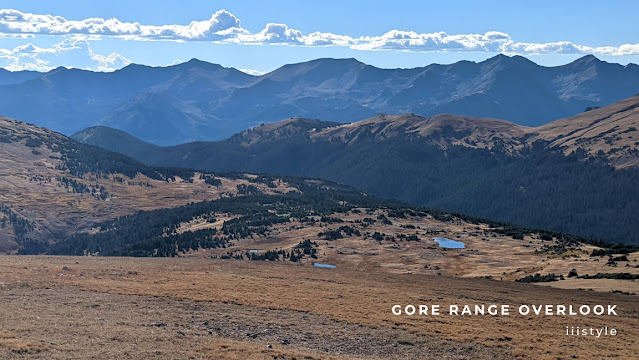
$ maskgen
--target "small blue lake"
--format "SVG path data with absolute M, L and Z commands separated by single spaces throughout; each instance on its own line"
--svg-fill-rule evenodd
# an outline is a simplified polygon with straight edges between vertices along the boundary
M 314 263 L 312 264 L 316 267 L 323 268 L 336 268 L 336 266 L 334 265 L 322 264 L 318 263 Z
M 447 238 L 435 237 L 434 240 L 438 243 L 439 247 L 445 248 L 460 249 L 465 248 L 465 243 L 459 241 L 455 241 Z
M 262 253 L 266 251 L 263 250 L 249 250 L 250 253 Z

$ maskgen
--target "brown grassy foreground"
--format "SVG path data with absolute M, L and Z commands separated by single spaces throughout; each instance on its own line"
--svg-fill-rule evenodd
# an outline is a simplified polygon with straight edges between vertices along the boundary
M 0 352 L 10 352 L 16 354 L 35 353 L 39 353 L 47 350 L 50 348 L 48 344 L 20 339 L 19 340 L 15 334 L 4 332 L 0 332 Z
M 248 359 L 265 360 L 295 358 L 308 360 L 325 359 L 329 360 L 338 359 L 365 359 L 360 357 L 354 357 L 346 356 L 336 357 L 325 353 L 321 354 L 317 352 L 306 351 L 278 345 L 276 347 L 266 348 L 261 344 L 256 344 L 253 342 L 216 339 L 207 349 L 206 357 L 215 358 L 222 358 L 232 360 L 241 360 Z
M 184 258 L 165 259 L 43 257 L 22 257 L 2 256 L 0 260 L 0 319 L 0 351 L 5 357 L 54 359 L 81 358 L 117 358 L 310 359 L 420 359 L 424 358 L 477 359 L 521 358 L 530 359 L 607 358 L 632 359 L 639 349 L 639 304 L 635 296 L 549 288 L 527 284 L 412 274 L 394 274 L 345 266 L 338 269 L 321 269 L 299 264 Z M 389 310 L 393 304 L 441 304 L 444 309 L 450 304 L 510 304 L 514 309 L 521 304 L 616 304 L 619 316 L 498 316 L 451 316 L 423 317 L 393 316 Z M 617 328 L 618 336 L 598 338 L 566 336 L 565 326 L 598 327 L 607 326 Z

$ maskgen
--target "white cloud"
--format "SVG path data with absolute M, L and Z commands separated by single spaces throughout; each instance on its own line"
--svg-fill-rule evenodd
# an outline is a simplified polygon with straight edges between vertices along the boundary
M 237 42 L 242 43 L 294 43 L 301 44 L 303 37 L 301 31 L 288 28 L 288 26 L 284 24 L 269 23 L 260 33 L 239 35 L 236 39 Z
M 639 55 L 639 44 L 626 44 L 616 47 L 612 46 L 600 47 L 592 47 L 574 44 L 569 42 L 535 43 L 520 43 L 506 42 L 500 51 L 505 53 L 533 55 L 546 54 L 589 54 L 612 55 L 622 56 L 625 55 Z
M 601 53 L 604 54 L 608 51 L 611 51 L 610 55 L 639 55 L 639 43 L 637 44 L 625 44 L 620 46 L 615 49 L 614 47 L 606 47 L 598 48 L 596 49 L 601 49 Z
M 573 54 L 588 53 L 593 52 L 591 48 L 576 45 L 569 42 L 539 43 L 519 43 L 509 42 L 504 45 L 502 50 L 507 53 L 540 54 L 556 53 L 557 54 Z
M 110 19 L 92 18 L 76 21 L 68 20 L 59 16 L 31 14 L 9 9 L 2 9 L 0 13 L 0 33 L 9 34 L 29 34 L 62 35 L 77 34 L 90 35 L 127 36 L 135 38 L 148 38 L 152 39 L 216 41 L 245 32 L 241 27 L 240 22 L 234 15 L 224 10 L 219 11 L 212 15 L 210 19 L 202 21 L 193 21 L 188 25 L 143 25 L 137 22 L 123 22 L 114 18 Z
M 28 39 L 33 38 L 36 36 L 32 34 L 23 34 L 17 33 L 19 34 L 7 33 L 0 33 L 0 38 L 20 39 Z
M 396 50 L 419 51 L 479 51 L 498 52 L 501 46 L 511 38 L 506 34 L 499 32 L 488 32 L 484 34 L 471 34 L 449 35 L 444 32 L 419 34 L 413 31 L 409 31 L 392 30 L 380 36 L 366 37 L 360 38 L 357 45 L 351 47 L 361 50 Z
M 91 59 L 95 61 L 97 66 L 94 68 L 100 71 L 111 71 L 124 67 L 132 62 L 120 54 L 116 53 L 112 53 L 107 56 L 96 54 L 90 53 Z
M 91 49 L 87 40 L 69 39 L 65 40 L 50 47 L 44 48 L 31 44 L 22 45 L 11 49 L 4 49 L 0 48 L 0 67 L 13 71 L 27 70 L 46 71 L 61 65 L 68 67 L 73 67 L 101 71 L 112 71 L 120 68 L 130 63 L 130 61 L 120 54 L 114 53 L 107 55 L 95 54 Z
M 507 33 L 491 31 L 482 34 L 448 34 L 444 32 L 424 33 L 401 30 L 391 30 L 379 36 L 371 35 L 354 38 L 350 36 L 318 31 L 306 34 L 285 24 L 268 23 L 263 30 L 257 33 L 252 33 L 242 27 L 240 21 L 236 16 L 225 10 L 219 10 L 206 20 L 193 21 L 186 25 L 146 25 L 135 22 L 124 22 L 117 19 L 90 18 L 81 20 L 68 20 L 60 16 L 25 13 L 15 10 L 5 9 L 0 11 L 0 37 L 31 37 L 37 35 L 62 35 L 82 40 L 98 40 L 104 36 L 112 36 L 134 40 L 195 41 L 222 43 L 253 44 L 268 44 L 298 46 L 341 46 L 363 51 L 390 50 L 425 52 L 435 51 L 442 52 L 499 52 L 524 55 L 557 53 L 564 54 L 639 55 L 639 44 L 625 44 L 618 46 L 591 47 L 566 41 L 547 43 L 516 42 Z M 110 66 L 118 62 L 115 57 L 96 57 L 95 61 Z
M 261 32 L 254 34 L 239 34 L 234 38 L 226 41 L 243 44 L 280 44 L 306 46 L 348 46 L 356 44 L 356 40 L 348 36 L 329 33 L 315 32 L 305 35 L 299 30 L 290 28 L 285 24 L 269 23 Z

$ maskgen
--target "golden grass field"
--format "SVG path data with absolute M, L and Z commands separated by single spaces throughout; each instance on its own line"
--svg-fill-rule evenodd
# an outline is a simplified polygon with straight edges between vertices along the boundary
M 253 249 L 268 250 L 284 249 L 291 250 L 303 239 L 309 239 L 317 243 L 318 260 L 307 258 L 301 260 L 307 264 L 314 262 L 401 274 L 441 275 L 470 278 L 491 277 L 496 280 L 513 281 L 535 273 L 563 275 L 565 280 L 543 283 L 547 286 L 602 291 L 621 291 L 637 295 L 639 291 L 639 280 L 589 279 L 567 277 L 572 268 L 580 275 L 594 275 L 598 273 L 622 273 L 639 274 L 639 252 L 628 254 L 628 261 L 617 262 L 615 267 L 607 264 L 608 257 L 593 257 L 589 255 L 598 247 L 582 243 L 561 253 L 549 249 L 558 244 L 557 240 L 541 240 L 537 234 L 526 235 L 522 241 L 498 233 L 484 224 L 471 224 L 458 219 L 450 221 L 439 221 L 430 216 L 408 216 L 404 218 L 389 218 L 388 210 L 359 208 L 356 212 L 334 213 L 329 217 L 342 219 L 341 223 L 326 223 L 319 221 L 312 223 L 295 221 L 271 226 L 266 236 L 255 235 L 235 241 L 233 247 L 204 250 L 184 255 L 198 257 L 220 257 L 230 251 L 239 253 Z M 238 215 L 222 213 L 213 214 L 218 221 L 214 223 L 197 220 L 180 225 L 179 232 L 199 230 L 206 226 L 221 229 L 223 221 Z M 336 229 L 346 224 L 359 231 L 362 236 L 349 236 L 333 241 L 324 240 L 317 234 L 330 229 Z M 433 237 L 443 237 L 464 242 L 466 247 L 462 249 L 451 249 L 439 248 Z M 376 232 L 395 237 L 397 241 L 374 241 L 370 235 Z M 381 221 L 365 223 L 364 219 L 376 219 L 380 216 L 386 217 L 393 224 L 385 224 Z M 408 236 L 417 235 L 420 241 L 406 241 L 398 239 L 400 234 Z
M 335 269 L 321 269 L 298 263 L 219 260 L 204 258 L 98 258 L 92 257 L 0 256 L 0 294 L 2 298 L 0 334 L 0 353 L 9 358 L 62 359 L 138 359 L 142 358 L 243 359 L 420 359 L 438 358 L 459 359 L 541 359 L 600 358 L 633 359 L 639 349 L 639 303 L 635 296 L 547 287 L 503 281 L 411 274 L 395 274 L 384 271 L 345 265 Z M 393 316 L 390 310 L 393 304 L 434 304 L 446 307 L 450 304 L 509 304 L 514 307 L 524 304 L 617 304 L 618 316 L 450 316 Z M 565 326 L 600 327 L 605 326 L 617 328 L 618 336 L 602 338 L 565 336 Z

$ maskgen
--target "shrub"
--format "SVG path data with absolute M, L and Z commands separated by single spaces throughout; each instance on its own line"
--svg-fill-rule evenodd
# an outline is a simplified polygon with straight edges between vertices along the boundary
M 571 271 L 569 272 L 568 277 L 577 277 L 578 275 L 577 271 L 575 269 L 571 269 L 573 270 L 569 270 Z
M 528 283 L 536 283 L 547 282 L 558 281 L 558 276 L 557 276 L 553 273 L 546 275 L 541 275 L 537 273 L 537 274 L 533 275 L 529 275 L 523 278 L 516 280 L 517 282 Z

